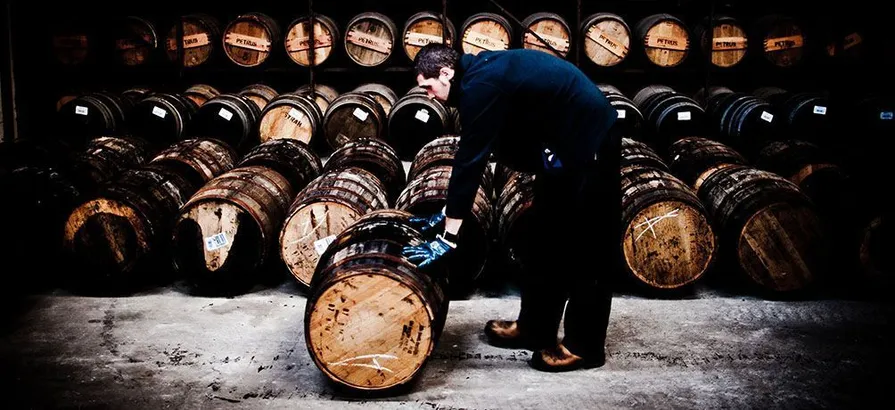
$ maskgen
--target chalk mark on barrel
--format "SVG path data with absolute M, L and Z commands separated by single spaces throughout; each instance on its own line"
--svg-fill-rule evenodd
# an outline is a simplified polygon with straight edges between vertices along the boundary
M 322 223 L 324 223 L 326 219 L 327 211 L 322 214 L 318 216 L 320 217 L 315 216 L 313 212 L 311 214 L 311 218 L 303 223 L 303 224 L 299 229 L 299 231 L 303 231 L 305 229 L 310 226 L 311 228 L 309 232 L 302 237 L 288 243 L 290 245 L 302 242 L 309 238 L 309 237 L 315 233 Z
M 647 225 L 647 227 L 636 237 L 635 241 L 640 239 L 646 232 L 651 231 L 654 238 L 658 238 L 654 229 L 654 228 L 660 221 L 664 219 L 678 216 L 678 212 L 681 208 L 678 208 L 664 215 L 649 219 L 645 218 L 645 222 L 634 226 L 635 229 L 642 226 Z
M 363 355 L 337 362 L 328 363 L 329 366 L 338 366 L 361 367 L 366 367 L 381 371 L 386 371 L 390 373 L 395 373 L 390 369 L 382 366 L 377 359 L 399 359 L 396 356 L 384 354 L 373 354 L 369 355 Z M 365 359 L 371 359 L 372 364 L 364 363 L 348 363 L 357 360 L 362 360 Z

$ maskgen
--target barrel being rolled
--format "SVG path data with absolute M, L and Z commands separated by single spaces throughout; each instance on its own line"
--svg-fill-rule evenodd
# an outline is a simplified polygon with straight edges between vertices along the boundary
M 598 66 L 605 67 L 615 66 L 626 60 L 631 48 L 630 38 L 631 34 L 630 28 L 624 18 L 616 14 L 610 13 L 595 13 L 584 19 L 579 30 L 584 42 L 584 52 L 588 59 Z
M 123 65 L 130 66 L 136 66 L 144 64 L 151 59 L 159 46 L 159 40 L 157 31 L 154 24 L 148 20 L 144 18 L 136 16 L 128 16 L 120 21 L 117 21 L 114 30 L 115 51 L 118 62 Z
M 344 48 L 349 58 L 355 63 L 364 67 L 374 67 L 385 63 L 394 53 L 396 40 L 398 36 L 397 27 L 391 18 L 378 12 L 366 12 L 357 15 L 350 20 L 346 26 L 346 36 L 344 40 Z
M 333 152 L 325 165 L 324 170 L 328 172 L 346 168 L 357 167 L 372 173 L 381 183 L 387 194 L 387 205 L 394 204 L 406 184 L 406 180 L 403 165 L 394 149 L 383 141 L 376 139 L 365 138 L 352 141 Z
M 660 169 L 642 165 L 633 165 L 622 168 L 622 231 L 621 245 L 627 271 L 635 278 L 650 287 L 660 289 L 676 289 L 695 283 L 711 268 L 718 247 L 717 239 L 704 206 L 693 190 L 671 174 Z
M 259 110 L 263 110 L 269 102 L 278 96 L 279 94 L 275 89 L 265 84 L 258 83 L 249 85 L 240 90 L 237 94 L 247 98 L 257 105 Z
M 322 126 L 322 119 L 323 115 L 315 101 L 306 95 L 295 92 L 281 94 L 269 102 L 260 114 L 259 133 L 260 143 L 278 139 L 292 139 L 308 144 L 316 141 Z
M 395 148 L 402 160 L 411 160 L 424 145 L 438 137 L 451 132 L 453 128 L 453 119 L 443 104 L 436 100 L 431 99 L 425 94 L 408 93 L 399 100 L 392 109 L 391 113 L 388 118 L 388 133 L 389 143 Z
M 668 155 L 671 160 L 669 166 L 672 174 L 683 181 L 689 186 L 698 191 L 706 177 L 716 170 L 728 165 L 745 165 L 749 162 L 738 152 L 729 146 L 719 142 L 703 137 L 687 137 L 677 141 L 670 146 Z
M 451 48 L 456 38 L 455 28 L 450 19 L 444 18 L 439 14 L 426 11 L 422 11 L 411 16 L 406 22 L 402 34 L 404 52 L 410 61 L 414 61 L 417 54 L 422 47 L 428 44 L 445 44 Z
M 637 39 L 642 45 L 647 59 L 650 63 L 660 67 L 676 67 L 683 63 L 689 55 L 690 43 L 690 33 L 685 23 L 679 18 L 673 15 L 661 13 L 663 14 L 654 14 L 643 18 L 635 25 L 634 30 Z
M 218 175 L 231 169 L 239 158 L 238 154 L 226 144 L 220 141 L 209 139 L 189 139 L 175 143 L 158 153 L 150 162 L 163 165 L 176 171 L 194 185 L 200 187 Z
M 336 150 L 352 140 L 363 138 L 373 138 L 384 139 L 388 117 L 380 104 L 367 93 L 352 91 L 340 95 L 332 103 L 327 110 L 324 117 L 324 136 L 330 150 Z
M 523 31 L 520 42 L 525 49 L 532 49 L 547 52 L 561 58 L 566 58 L 571 48 L 571 30 L 567 22 L 560 15 L 553 13 L 540 12 L 529 15 L 522 22 L 522 26 L 527 28 L 528 30 Z M 537 33 L 536 37 L 532 32 Z
M 482 274 L 491 246 L 491 236 L 494 217 L 491 192 L 481 183 L 475 196 L 471 212 L 472 218 L 467 219 L 460 227 L 458 245 L 451 260 L 449 268 L 451 280 L 451 297 L 458 297 L 469 291 Z M 452 170 L 451 165 L 429 167 L 408 183 L 396 202 L 395 208 L 407 211 L 417 215 L 430 215 L 442 211 L 446 204 L 448 187 Z
M 226 293 L 245 290 L 258 282 L 259 273 L 263 276 L 264 269 L 270 261 L 276 259 L 277 234 L 293 196 L 293 190 L 289 182 L 279 173 L 265 166 L 245 166 L 233 169 L 213 179 L 197 191 L 181 208 L 172 232 L 172 250 L 175 269 L 186 277 L 191 284 L 201 291 L 222 292 Z
M 721 238 L 719 247 L 727 253 L 727 260 L 733 262 L 745 276 L 760 288 L 774 292 L 783 292 L 801 290 L 814 283 L 825 265 L 827 248 L 822 226 L 812 202 L 795 184 L 776 174 L 743 165 L 730 165 L 712 173 L 699 188 L 698 196 L 705 205 Z
M 276 20 L 267 14 L 256 12 L 252 12 L 240 15 L 230 22 L 224 30 L 223 41 L 223 47 L 225 54 L 230 61 L 242 67 L 255 67 L 264 64 L 272 54 L 276 46 L 282 39 L 279 25 Z
M 206 84 L 194 84 L 184 91 L 183 95 L 194 102 L 197 106 L 201 106 L 207 101 L 216 97 L 222 93 L 215 88 Z
M 214 138 L 225 142 L 238 152 L 245 152 L 260 143 L 258 135 L 258 122 L 260 118 L 261 111 L 256 104 L 244 96 L 236 94 L 222 94 L 206 102 L 197 110 L 191 125 L 192 130 L 190 136 L 200 138 Z
M 244 167 L 263 166 L 271 169 L 282 175 L 290 184 L 293 191 L 298 192 L 314 179 L 318 177 L 322 170 L 322 161 L 311 149 L 308 145 L 300 141 L 289 139 L 278 139 L 266 142 L 254 148 L 241 158 L 236 167 Z
M 461 29 L 462 35 L 462 52 L 470 54 L 477 54 L 482 51 L 486 50 L 491 51 L 506 50 L 510 48 L 514 34 L 513 27 L 505 17 L 497 14 L 486 12 L 472 14 L 464 22 Z
M 361 217 L 373 211 L 388 208 L 388 199 L 381 182 L 372 173 L 357 167 L 349 167 L 323 173 L 299 192 L 290 206 L 279 236 L 280 254 L 282 260 L 300 285 L 307 287 L 312 282 L 319 259 L 333 239 Z
M 305 312 L 305 344 L 316 366 L 333 382 L 358 391 L 387 391 L 414 381 L 437 345 L 443 329 L 449 304 L 447 276 L 442 267 L 418 268 L 401 255 L 403 247 L 424 244 L 425 238 L 409 226 L 409 213 L 393 210 L 383 210 L 368 214 L 336 237 L 320 261 Z
M 221 40 L 222 31 L 220 22 L 217 18 L 207 14 L 195 13 L 182 16 L 179 23 L 182 28 L 182 42 L 178 48 L 177 41 L 177 27 L 172 27 L 168 32 L 166 39 L 166 53 L 169 60 L 173 62 L 179 62 L 182 66 L 191 68 L 200 66 L 208 62 L 218 49 L 218 45 Z
M 333 46 L 339 42 L 340 32 L 336 23 L 330 17 L 314 13 L 313 18 L 313 33 L 311 33 L 311 17 L 306 15 L 294 19 L 288 26 L 284 43 L 286 53 L 293 62 L 303 67 L 317 66 L 326 62 L 333 53 Z M 311 41 L 311 34 L 313 34 L 313 47 Z M 313 48 L 313 56 L 311 49 Z
M 199 107 L 194 101 L 179 94 L 165 93 L 155 93 L 144 98 L 137 103 L 133 110 L 131 121 L 134 134 L 160 146 L 166 146 L 184 138 L 187 126 L 191 123 L 192 119 Z
M 749 48 L 748 35 L 739 20 L 732 16 L 718 14 L 713 17 L 705 17 L 694 29 L 694 39 L 699 42 L 703 54 L 707 56 L 713 65 L 723 68 L 733 67 L 741 63 L 745 57 Z

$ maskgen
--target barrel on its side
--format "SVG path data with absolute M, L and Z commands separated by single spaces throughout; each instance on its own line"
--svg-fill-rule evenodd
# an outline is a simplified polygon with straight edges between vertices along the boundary
M 298 193 L 288 211 L 279 236 L 280 254 L 281 259 L 300 285 L 306 287 L 312 283 L 319 258 L 326 251 L 329 244 L 350 225 L 362 216 L 374 211 L 388 208 L 386 192 L 378 178 L 369 172 L 357 167 L 351 167 L 332 171 L 324 172 Z
M 670 159 L 669 166 L 673 175 L 680 179 L 695 190 L 699 190 L 703 181 L 710 173 L 727 165 L 743 165 L 748 164 L 747 159 L 730 146 L 704 137 L 688 137 L 679 140 L 670 146 L 668 155 Z
M 190 139 L 178 142 L 159 152 L 150 162 L 173 169 L 194 185 L 200 187 L 218 175 L 233 168 L 239 157 L 237 153 L 225 143 L 210 139 Z
M 408 93 L 395 104 L 388 118 L 388 133 L 389 143 L 395 148 L 402 160 L 411 160 L 423 145 L 442 135 L 450 133 L 453 128 L 452 118 L 443 104 L 436 100 L 431 99 L 424 94 Z
M 356 167 L 366 170 L 376 176 L 387 193 L 387 205 L 393 205 L 406 184 L 406 180 L 403 165 L 394 149 L 383 141 L 376 139 L 365 138 L 352 141 L 333 152 L 325 165 L 324 170 L 329 172 L 347 168 Z
M 284 44 L 287 55 L 296 64 L 306 67 L 321 65 L 329 59 L 333 52 L 333 46 L 340 41 L 340 32 L 336 23 L 330 17 L 319 14 L 313 14 L 313 56 L 311 50 L 311 17 L 306 15 L 301 16 L 293 20 L 287 28 Z
M 115 44 L 114 48 L 117 60 L 120 64 L 128 66 L 138 66 L 146 63 L 151 60 L 159 46 L 159 37 L 155 25 L 150 21 L 144 18 L 137 16 L 128 16 L 116 22 L 113 33 Z
M 134 134 L 160 146 L 166 146 L 184 138 L 187 126 L 191 123 L 192 119 L 199 107 L 194 101 L 179 94 L 161 93 L 155 93 L 140 100 L 134 108 L 131 122 Z
M 172 246 L 174 266 L 199 292 L 226 293 L 243 291 L 258 283 L 259 276 L 269 276 L 268 263 L 275 259 L 277 234 L 293 196 L 293 191 L 288 181 L 279 173 L 265 166 L 246 166 L 233 169 L 211 180 L 197 191 L 181 208 L 172 232 Z
M 82 143 L 99 136 L 125 136 L 129 131 L 127 122 L 134 104 L 130 99 L 117 94 L 102 91 L 98 91 L 79 96 L 65 104 L 57 114 L 58 121 L 57 125 L 60 135 L 70 136 Z
M 646 127 L 642 140 L 661 152 L 667 149 L 670 144 L 683 137 L 705 134 L 706 128 L 705 110 L 697 101 L 668 87 L 662 86 L 648 86 L 641 89 L 635 96 L 634 100 L 644 117 Z
M 780 114 L 779 110 L 764 99 L 740 92 L 714 94 L 710 97 L 707 106 L 711 109 L 707 113 L 707 125 L 720 140 L 736 149 L 750 158 L 769 142 L 777 139 L 780 133 L 780 124 L 785 121 Z
M 425 238 L 409 226 L 410 213 L 393 210 L 384 210 L 371 213 L 356 222 L 335 238 L 319 263 L 305 312 L 305 344 L 316 366 L 333 382 L 356 391 L 388 391 L 415 380 L 435 348 L 443 330 L 448 308 L 448 282 L 443 268 L 436 267 L 420 269 L 401 255 L 403 247 L 424 244 Z
M 269 59 L 277 45 L 282 40 L 280 27 L 277 21 L 267 14 L 256 12 L 252 12 L 240 15 L 230 22 L 224 30 L 223 41 L 223 50 L 230 61 L 241 67 L 254 67 L 262 65 Z
M 687 25 L 679 18 L 673 15 L 661 13 L 663 14 L 655 14 L 645 17 L 638 21 L 634 28 L 637 40 L 641 43 L 648 62 L 654 65 L 667 68 L 681 65 L 688 58 L 690 47 L 690 33 Z
M 277 139 L 290 139 L 300 141 L 307 144 L 316 143 L 322 126 L 322 119 L 323 115 L 318 105 L 309 97 L 296 92 L 282 94 L 271 100 L 260 114 L 259 127 L 259 138 L 262 143 Z
M 498 14 L 486 12 L 472 14 L 466 19 L 462 25 L 461 31 L 462 35 L 461 39 L 463 53 L 476 54 L 484 50 L 492 51 L 505 50 L 509 49 L 513 42 L 514 34 L 513 27 L 506 18 Z
M 155 151 L 148 142 L 140 138 L 132 137 L 100 137 L 90 141 L 84 150 L 73 156 L 70 163 L 65 167 L 65 172 L 83 195 L 88 195 L 93 192 L 106 182 L 113 179 L 126 170 L 140 166 L 149 161 Z
M 412 180 L 416 179 L 424 172 L 430 168 L 441 166 L 452 166 L 454 157 L 459 148 L 460 138 L 458 135 L 450 134 L 446 134 L 431 141 L 423 146 L 412 159 L 407 179 Z M 483 189 L 491 198 L 491 194 L 496 188 L 495 173 L 489 165 L 483 172 L 481 183 Z
M 451 20 L 438 14 L 427 11 L 421 11 L 409 17 L 405 24 L 402 32 L 403 46 L 404 53 L 410 61 L 414 61 L 417 54 L 422 47 L 428 44 L 445 44 L 449 47 L 453 46 L 456 36 L 455 28 Z
M 236 167 L 244 167 L 263 166 L 271 169 L 279 173 L 288 181 L 293 191 L 298 192 L 314 179 L 318 177 L 322 170 L 322 162 L 318 155 L 312 151 L 308 145 L 300 141 L 289 139 L 279 139 L 266 142 L 254 148 L 241 158 Z
M 374 98 L 382 107 L 387 116 L 398 99 L 396 93 L 389 87 L 383 84 L 373 83 L 366 83 L 360 85 L 353 90 L 355 92 L 362 92 L 367 94 Z
M 717 239 L 704 206 L 691 188 L 668 172 L 657 168 L 641 165 L 633 165 L 622 168 L 622 231 L 621 243 L 626 269 L 630 275 L 649 287 L 657 289 L 677 289 L 693 284 L 701 278 L 712 266 L 718 248 Z
M 295 90 L 295 93 L 308 96 L 314 100 L 318 106 L 321 113 L 325 114 L 330 104 L 338 97 L 340 93 L 332 87 L 323 84 L 315 83 L 314 89 L 312 90 L 309 84 L 304 85 Z
M 346 35 L 343 43 L 346 54 L 355 63 L 364 67 L 373 67 L 381 65 L 390 59 L 394 52 L 398 33 L 396 25 L 390 17 L 377 12 L 366 12 L 357 15 L 350 20 L 346 26 Z
M 616 66 L 627 59 L 631 46 L 631 30 L 623 17 L 612 13 L 595 13 L 584 19 L 579 30 L 584 42 L 584 52 L 588 59 L 598 66 L 605 67 Z
M 547 52 L 561 58 L 566 58 L 571 48 L 571 30 L 568 24 L 563 17 L 554 13 L 540 12 L 529 15 L 522 22 L 522 26 L 528 28 L 522 34 L 520 41 L 524 49 L 532 49 Z M 542 39 L 539 39 L 529 31 L 530 30 L 538 35 Z
M 644 143 L 628 138 L 622 138 L 621 151 L 621 161 L 620 166 L 623 168 L 630 166 L 644 166 L 668 172 L 669 170 L 668 166 L 659 154 L 655 150 Z
M 219 90 L 207 84 L 194 84 L 185 90 L 183 94 L 185 97 L 193 101 L 197 106 L 201 107 L 205 102 L 218 96 L 221 94 Z
M 629 98 L 615 87 L 608 84 L 601 83 L 596 85 L 604 94 L 617 113 L 617 118 L 613 128 L 620 131 L 621 135 L 638 140 L 642 138 L 644 118 L 642 113 L 634 101 Z
M 365 93 L 352 91 L 339 95 L 328 108 L 324 117 L 324 135 L 329 149 L 336 150 L 352 140 L 363 138 L 373 138 L 384 139 L 388 117 L 379 103 L 372 97 Z
M 191 137 L 218 139 L 228 144 L 235 150 L 243 153 L 257 145 L 260 141 L 258 135 L 258 122 L 261 112 L 256 104 L 247 98 L 237 94 L 222 94 L 206 102 L 198 109 L 190 126 L 192 131 L 188 133 Z
M 222 30 L 220 21 L 216 17 L 203 13 L 195 13 L 182 16 L 179 24 L 182 26 L 182 44 L 178 48 L 177 39 L 177 27 L 172 27 L 168 32 L 166 40 L 166 53 L 169 60 L 173 62 L 177 62 L 188 68 L 197 67 L 209 62 L 218 49 L 218 45 L 221 40 Z
M 246 86 L 237 93 L 238 94 L 247 98 L 257 105 L 259 110 L 264 110 L 264 109 L 268 103 L 279 95 L 278 91 L 266 84 L 257 83 Z

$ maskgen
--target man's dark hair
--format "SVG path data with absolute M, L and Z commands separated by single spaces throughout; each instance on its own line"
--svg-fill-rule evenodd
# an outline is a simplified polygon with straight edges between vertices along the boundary
M 459 59 L 459 53 L 455 50 L 438 43 L 430 43 L 420 49 L 415 58 L 415 66 L 416 74 L 422 74 L 424 78 L 437 78 L 442 67 L 447 67 L 452 69 L 456 69 L 456 65 Z

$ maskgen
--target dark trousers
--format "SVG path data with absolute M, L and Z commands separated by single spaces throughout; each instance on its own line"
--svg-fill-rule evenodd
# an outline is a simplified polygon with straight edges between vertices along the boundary
M 529 241 L 522 281 L 521 309 L 519 319 L 520 330 L 532 338 L 538 349 L 556 345 L 558 329 L 565 309 L 564 334 L 563 345 L 573 353 L 583 357 L 603 354 L 612 300 L 611 277 L 621 261 L 619 240 L 621 196 L 619 162 L 620 137 L 613 133 L 596 163 L 582 168 L 562 168 L 543 172 L 535 176 L 533 207 L 533 234 Z

